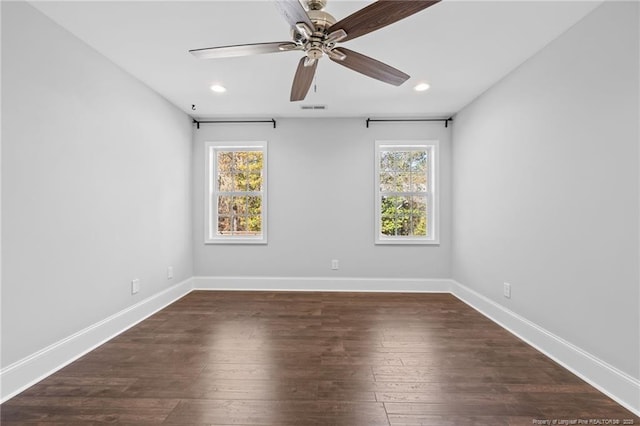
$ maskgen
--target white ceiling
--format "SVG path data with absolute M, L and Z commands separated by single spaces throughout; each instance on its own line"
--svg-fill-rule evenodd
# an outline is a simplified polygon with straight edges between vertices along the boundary
M 289 40 L 289 28 L 271 1 L 234 1 L 48 1 L 31 3 L 58 23 L 193 117 L 303 117 L 307 116 L 410 117 L 447 117 L 459 110 L 599 5 L 602 1 L 471 1 L 445 0 L 400 22 L 348 42 L 344 46 L 389 64 L 412 76 L 403 86 L 395 87 L 369 78 L 322 58 L 317 69 L 316 80 L 304 102 L 289 103 L 290 87 L 301 52 L 291 52 L 200 61 L 188 53 L 189 49 L 226 45 Z M 326 10 L 339 20 L 366 5 L 371 1 L 329 0 Z M 327 104 L 327 111 L 302 111 L 299 105 Z M 223 94 L 215 94 L 208 87 L 214 83 L 222 83 L 228 90 Z M 421 81 L 429 82 L 432 89 L 419 93 L 412 90 Z

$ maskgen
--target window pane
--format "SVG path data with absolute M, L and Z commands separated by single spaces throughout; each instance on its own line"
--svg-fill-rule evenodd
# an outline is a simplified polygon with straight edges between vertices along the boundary
M 396 206 L 397 211 L 395 224 L 396 228 L 396 235 L 405 236 L 411 235 L 410 221 L 411 213 L 411 203 L 407 197 L 397 197 Z
M 396 217 L 396 221 L 395 225 L 396 227 L 396 235 L 403 236 L 407 236 L 411 235 L 410 228 L 410 217 L 405 214 Z
M 410 170 L 410 164 L 411 152 L 401 151 L 397 151 L 399 152 L 395 152 L 395 170 L 403 172 L 406 172 Z
M 247 152 L 247 160 L 248 170 L 253 172 L 257 171 L 261 171 L 263 168 L 263 153 L 258 151 Z
M 233 153 L 225 151 L 217 151 L 217 168 L 219 173 L 225 174 L 230 173 L 233 169 Z
M 395 185 L 395 191 L 402 192 L 406 192 L 411 191 L 411 173 L 402 172 L 396 174 Z
M 415 211 L 411 218 L 412 235 L 419 236 L 426 236 L 427 232 L 426 211 Z
M 233 170 L 236 171 L 241 171 L 245 169 L 246 167 L 246 152 L 233 152 Z
M 248 185 L 247 190 L 250 191 L 262 191 L 262 174 L 259 172 L 255 173 L 250 173 L 248 176 Z
M 248 214 L 253 215 L 260 215 L 261 213 L 262 205 L 262 199 L 263 198 L 255 196 L 257 197 L 247 197 L 248 199 Z
M 248 219 L 248 228 L 252 233 L 256 233 L 258 234 L 260 233 L 262 229 L 261 216 L 249 216 Z
M 218 215 L 218 235 L 227 235 L 231 233 L 230 217 L 228 216 L 224 216 L 220 215 L 219 217 Z
M 394 173 L 390 172 L 381 172 L 380 175 L 380 191 L 394 191 L 395 189 L 395 177 Z
M 217 182 L 218 190 L 221 191 L 233 191 L 233 174 L 229 173 L 219 173 L 217 177 Z
M 405 197 L 396 197 L 396 206 L 397 212 L 398 214 L 407 215 L 410 210 L 410 203 L 409 198 Z
M 388 151 L 381 151 L 380 154 L 380 168 L 381 172 L 386 172 L 393 171 L 393 163 L 392 152 Z
M 397 235 L 399 226 L 397 222 L 398 215 L 403 202 L 403 197 L 381 197 L 381 233 L 388 236 Z
M 234 176 L 234 191 L 247 191 L 248 179 L 247 175 L 243 172 L 237 172 Z
M 397 151 L 388 151 L 384 153 L 385 155 L 385 162 L 384 166 L 385 166 L 383 170 L 394 171 L 398 171 L 400 162 L 399 160 L 399 156 Z
M 411 185 L 410 190 L 413 192 L 427 192 L 427 175 L 423 172 L 421 173 L 412 173 L 411 178 Z
M 417 197 L 412 197 L 408 200 L 410 219 L 410 225 L 411 235 L 418 236 L 427 236 L 427 229 L 426 223 L 427 215 L 427 201 L 426 197 L 415 196 Z
M 232 197 L 226 196 L 219 196 L 217 206 L 218 204 L 218 213 L 222 215 L 230 215 L 230 211 L 232 202 Z
M 398 209 L 398 203 L 401 202 L 401 197 L 390 197 L 383 196 L 381 199 L 381 216 L 396 216 Z
M 409 157 L 410 167 L 411 171 L 416 172 L 425 172 L 427 164 L 427 157 L 428 155 L 426 150 L 421 151 L 412 151 Z
M 233 224 L 234 228 L 235 226 L 234 233 L 246 233 L 248 225 L 246 216 L 236 216 Z
M 243 215 L 247 213 L 247 199 L 250 197 L 242 196 L 235 196 L 237 197 L 233 197 L 233 207 L 232 207 L 234 216 L 235 215 Z
M 381 220 L 381 233 L 384 235 L 390 236 L 395 235 L 395 217 L 393 216 L 384 216 Z

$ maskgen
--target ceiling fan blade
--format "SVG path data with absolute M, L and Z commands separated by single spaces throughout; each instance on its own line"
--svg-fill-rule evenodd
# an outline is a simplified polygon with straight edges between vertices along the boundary
M 313 30 L 315 27 L 311 21 L 304 8 L 300 3 L 299 0 L 273 0 L 276 6 L 284 18 L 289 23 L 290 27 L 295 27 L 297 23 L 303 23 L 307 24 L 309 28 Z
M 328 33 L 341 29 L 347 32 L 347 37 L 342 42 L 356 38 L 389 25 L 410 16 L 439 2 L 441 0 L 379 0 L 357 11 L 351 15 L 335 23 L 328 29 Z
M 188 51 L 197 58 L 202 59 L 207 59 L 244 56 L 269 53 L 273 53 L 299 49 L 299 46 L 292 42 L 285 41 L 281 42 L 260 43 L 224 46 L 190 50 Z
M 404 83 L 410 76 L 403 72 L 379 61 L 346 48 L 341 47 L 333 50 L 337 51 L 338 55 L 328 56 L 332 61 L 365 75 L 383 82 L 398 86 Z M 345 57 L 342 59 L 338 59 L 337 56 L 344 53 Z
M 290 101 L 299 101 L 304 99 L 308 91 L 313 80 L 318 62 L 316 59 L 313 63 L 305 67 L 305 63 L 308 57 L 304 56 L 299 62 L 292 86 L 290 98 Z

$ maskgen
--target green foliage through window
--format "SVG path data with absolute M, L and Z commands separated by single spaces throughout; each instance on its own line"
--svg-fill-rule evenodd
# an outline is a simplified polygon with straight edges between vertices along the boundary
M 429 150 L 423 149 L 393 150 L 383 150 L 379 152 L 380 232 L 386 236 L 411 236 L 426 237 L 428 232 L 428 175 Z
M 218 235 L 260 235 L 262 231 L 262 215 L 263 157 L 263 153 L 259 151 L 222 151 L 217 151 L 216 164 L 217 213 L 218 222 L 217 231 Z

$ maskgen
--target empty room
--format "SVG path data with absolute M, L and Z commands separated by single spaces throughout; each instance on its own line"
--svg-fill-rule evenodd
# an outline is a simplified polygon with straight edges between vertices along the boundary
M 640 425 L 640 5 L 637 1 L 296 0 L 160 1 L 1 1 L 1 248 L 0 425 L 162 424 L 175 425 Z

